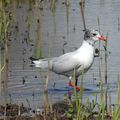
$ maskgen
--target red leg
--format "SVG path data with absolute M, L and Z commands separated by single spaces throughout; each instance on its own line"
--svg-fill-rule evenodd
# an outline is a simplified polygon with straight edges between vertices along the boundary
M 70 80 L 68 85 L 71 87 L 75 87 L 77 91 L 80 91 L 80 87 L 76 86 L 77 85 L 72 84 L 71 80 Z

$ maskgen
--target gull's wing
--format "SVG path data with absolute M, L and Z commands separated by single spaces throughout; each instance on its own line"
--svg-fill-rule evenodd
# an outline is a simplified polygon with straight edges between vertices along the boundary
M 67 53 L 59 57 L 53 59 L 52 62 L 52 71 L 53 71 L 60 74 L 69 72 L 70 71 L 77 67 L 78 63 L 77 58 L 76 60 L 75 52 L 69 52 L 71 53 Z

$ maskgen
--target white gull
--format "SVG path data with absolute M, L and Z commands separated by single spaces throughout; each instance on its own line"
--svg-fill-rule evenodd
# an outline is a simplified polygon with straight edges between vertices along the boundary
M 84 72 L 84 73 L 88 71 L 88 69 L 92 66 L 94 59 L 94 46 L 95 42 L 101 40 L 105 41 L 107 39 L 101 35 L 100 34 L 97 30 L 86 30 L 84 35 L 84 39 L 82 45 L 76 50 L 75 51 L 64 54 L 58 57 L 49 58 L 41 59 L 33 61 L 33 62 L 37 68 L 38 67 L 45 69 L 48 69 L 58 74 L 64 75 L 70 78 L 75 78 L 75 86 L 77 86 L 77 81 L 79 76 Z M 70 81 L 70 86 L 74 86 Z M 74 70 L 75 72 L 73 72 Z M 75 73 L 75 75 L 73 74 Z

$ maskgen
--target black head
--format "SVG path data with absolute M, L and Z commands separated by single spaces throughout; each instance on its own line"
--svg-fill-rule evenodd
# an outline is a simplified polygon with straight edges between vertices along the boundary
M 90 39 L 90 30 L 88 29 L 82 31 L 86 32 L 85 33 L 84 36 L 84 40 Z
M 95 42 L 95 41 L 100 40 L 104 40 L 105 42 L 106 38 L 101 35 L 100 34 L 98 31 L 99 30 L 91 30 L 87 29 L 86 31 L 85 29 L 84 40 L 91 40 Z

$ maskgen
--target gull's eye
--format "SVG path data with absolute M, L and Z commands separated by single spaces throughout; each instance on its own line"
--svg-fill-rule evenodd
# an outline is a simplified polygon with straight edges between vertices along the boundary
M 92 33 L 93 37 L 94 36 L 98 35 L 96 33 Z

